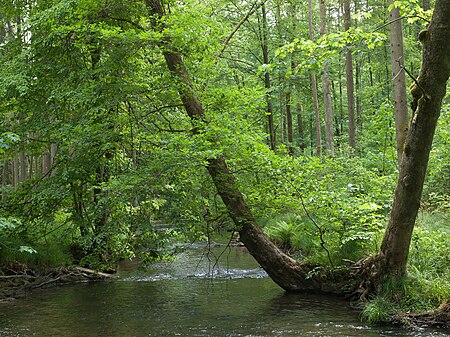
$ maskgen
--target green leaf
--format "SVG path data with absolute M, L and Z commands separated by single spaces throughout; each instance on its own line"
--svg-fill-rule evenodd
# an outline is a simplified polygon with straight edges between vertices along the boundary
M 34 248 L 27 246 L 20 246 L 19 251 L 20 252 L 22 252 L 30 254 L 36 254 L 37 252 Z

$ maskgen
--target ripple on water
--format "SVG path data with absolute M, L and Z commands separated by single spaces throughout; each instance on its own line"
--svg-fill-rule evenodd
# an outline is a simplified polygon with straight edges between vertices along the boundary
M 120 278 L 121 281 L 148 282 L 152 282 L 166 280 L 173 280 L 189 278 L 208 279 L 237 279 L 244 278 L 257 279 L 269 277 L 263 269 L 259 268 L 246 270 L 244 269 L 230 269 L 214 268 L 214 270 L 202 271 L 196 271 L 189 273 L 179 273 L 177 274 L 163 273 L 152 275 L 133 275 Z

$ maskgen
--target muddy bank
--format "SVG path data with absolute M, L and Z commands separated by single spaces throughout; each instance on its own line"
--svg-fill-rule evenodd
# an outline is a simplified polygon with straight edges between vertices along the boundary
M 15 264 L 0 266 L 0 302 L 11 301 L 24 296 L 34 290 L 39 289 L 43 289 L 68 284 L 83 282 L 106 280 L 113 278 L 113 275 L 94 271 L 89 269 L 78 267 L 41 268 L 32 267 L 17 263 Z

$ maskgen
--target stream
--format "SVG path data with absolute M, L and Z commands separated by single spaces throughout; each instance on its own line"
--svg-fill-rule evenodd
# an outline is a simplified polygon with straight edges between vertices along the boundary
M 347 301 L 329 296 L 306 294 L 287 294 L 270 280 L 243 247 L 227 248 L 220 246 L 208 249 L 203 245 L 193 245 L 172 262 L 157 262 L 149 269 L 141 270 L 132 262 L 123 263 L 119 271 L 119 279 L 111 282 L 87 283 L 36 291 L 25 298 L 9 303 L 0 303 L 0 337 L 40 336 L 77 337 L 101 336 L 105 337 L 158 336 L 329 336 L 394 336 L 437 337 L 450 336 L 448 332 L 423 329 L 414 330 L 389 327 L 371 327 L 360 320 L 359 311 L 351 309 Z

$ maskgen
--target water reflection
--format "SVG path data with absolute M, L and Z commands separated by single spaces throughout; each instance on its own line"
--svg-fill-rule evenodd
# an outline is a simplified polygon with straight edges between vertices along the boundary
M 428 336 L 441 337 L 450 335 L 443 332 L 419 330 L 415 331 L 388 328 L 370 327 L 360 322 L 358 312 L 351 309 L 345 301 L 334 297 L 303 294 L 286 294 L 269 279 L 264 277 L 254 260 L 244 251 L 231 250 L 218 261 L 205 255 L 203 249 L 199 247 L 184 254 L 174 263 L 154 265 L 151 273 L 137 271 L 133 268 L 122 271 L 123 279 L 119 282 L 84 284 L 37 292 L 25 299 L 0 305 L 0 337 L 23 336 L 100 336 L 104 337 L 153 336 L 347 336 L 388 336 L 423 337 Z

